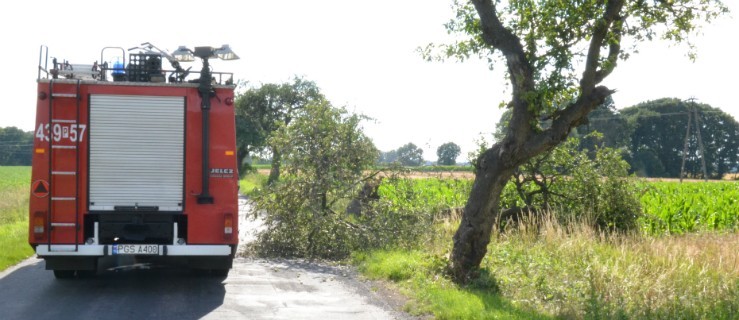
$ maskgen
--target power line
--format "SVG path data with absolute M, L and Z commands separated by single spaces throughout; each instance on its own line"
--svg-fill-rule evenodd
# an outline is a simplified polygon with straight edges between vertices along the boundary
M 687 116 L 691 112 L 673 112 L 671 113 L 647 114 L 639 114 L 632 116 L 628 116 L 620 114 L 617 116 L 601 117 L 588 119 L 589 121 L 593 121 L 610 120 L 615 119 L 638 118 L 661 117 L 665 116 L 682 115 Z M 697 111 L 701 114 L 716 113 L 726 113 L 720 110 L 711 110 L 709 111 Z
M 31 147 L 35 145 L 33 144 L 6 144 L 0 143 L 0 147 Z
M 13 140 L 7 139 L 9 140 L 4 140 L 0 138 L 0 143 L 29 143 L 33 141 L 35 139 L 28 138 L 30 139 L 17 140 Z

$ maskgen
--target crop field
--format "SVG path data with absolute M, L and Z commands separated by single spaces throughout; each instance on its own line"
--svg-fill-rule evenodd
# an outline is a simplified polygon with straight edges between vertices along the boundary
M 641 182 L 639 187 L 642 191 L 640 199 L 643 214 L 639 220 L 640 229 L 647 234 L 678 234 L 701 231 L 739 230 L 739 182 L 730 182 L 705 182 Z M 379 190 L 380 196 L 391 201 L 398 208 L 420 209 L 436 212 L 446 209 L 464 207 L 473 181 L 466 179 L 428 178 L 426 179 L 407 179 L 392 183 L 383 183 Z M 503 199 L 502 202 L 515 203 L 515 199 Z M 504 192 L 504 196 L 515 194 L 512 192 Z
M 641 201 L 644 214 L 641 225 L 644 231 L 648 233 L 680 233 L 711 230 L 729 230 L 739 228 L 739 182 L 693 183 L 659 182 L 650 182 L 645 184 Z
M 4 167 L 0 166 L 0 271 L 8 267 L 31 255 L 33 252 L 27 242 L 28 234 L 28 219 L 27 215 L 29 199 L 30 179 L 31 167 Z

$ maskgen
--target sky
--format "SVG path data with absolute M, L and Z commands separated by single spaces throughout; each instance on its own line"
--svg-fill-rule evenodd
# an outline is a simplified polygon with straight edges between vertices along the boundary
M 100 59 L 101 48 L 108 46 L 130 48 L 148 42 L 171 52 L 179 46 L 219 46 L 227 43 L 242 59 L 234 61 L 214 61 L 214 71 L 234 72 L 237 80 L 247 81 L 251 85 L 287 82 L 295 75 L 314 81 L 333 104 L 372 117 L 374 121 L 365 123 L 364 130 L 380 150 L 389 151 L 411 142 L 424 149 L 424 159 L 435 161 L 437 147 L 449 141 L 462 146 L 462 154 L 456 161 L 464 163 L 479 137 L 490 137 L 503 110 L 497 106 L 510 97 L 501 67 L 491 72 L 483 61 L 447 62 L 426 62 L 416 50 L 430 43 L 446 43 L 451 39 L 442 25 L 453 17 L 452 0 L 401 0 L 350 1 L 334 0 L 233 1 L 227 0 L 202 2 L 188 1 L 65 1 L 19 1 L 0 13 L 0 71 L 0 91 L 4 96 L 0 109 L 0 127 L 15 126 L 27 131 L 34 130 L 37 69 L 40 45 L 48 46 L 50 56 L 81 64 L 89 64 Z M 735 47 L 739 30 L 739 3 L 735 0 L 724 1 L 733 13 L 704 28 L 702 35 L 694 39 L 698 49 L 698 60 L 693 63 L 686 57 L 687 49 L 660 42 L 642 44 L 639 53 L 622 62 L 602 84 L 617 90 L 613 97 L 618 109 L 665 97 L 694 98 L 726 112 L 739 119 L 739 104 L 735 103 L 736 77 L 739 73 Z M 201 65 L 197 61 L 190 65 L 198 71 Z

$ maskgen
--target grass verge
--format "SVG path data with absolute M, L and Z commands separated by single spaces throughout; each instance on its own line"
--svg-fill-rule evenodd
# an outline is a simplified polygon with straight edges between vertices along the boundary
M 249 196 L 260 190 L 265 186 L 268 179 L 268 175 L 262 174 L 256 172 L 246 174 L 239 182 L 239 193 L 245 195 Z
M 381 279 L 393 281 L 400 287 L 400 291 L 414 300 L 405 306 L 405 311 L 415 315 L 432 314 L 438 319 L 553 319 L 552 317 L 538 312 L 525 306 L 518 306 L 499 293 L 495 283 L 480 281 L 465 287 L 457 286 L 444 277 L 443 270 L 445 264 L 444 259 L 418 251 L 389 250 L 380 250 L 367 253 L 357 253 L 353 255 L 352 260 L 359 268 L 362 273 L 372 279 Z
M 563 228 L 551 219 L 534 227 L 530 224 L 494 236 L 481 266 L 480 277 L 470 285 L 460 286 L 449 281 L 445 274 L 445 255 L 451 248 L 450 238 L 459 221 L 447 221 L 438 225 L 438 238 L 421 251 L 396 250 L 392 251 L 375 251 L 355 254 L 352 259 L 362 273 L 373 279 L 386 279 L 394 282 L 414 301 L 406 307 L 412 313 L 430 313 L 440 319 L 733 319 L 739 318 L 739 250 L 739 233 L 708 233 L 655 237 L 636 235 L 605 236 L 581 224 Z
M 28 244 L 28 214 L 30 179 L 30 167 L 0 167 L 0 270 L 4 270 L 10 266 L 14 265 L 33 254 L 33 251 Z
M 34 254 L 33 250 L 28 244 L 28 221 L 17 221 L 12 223 L 8 223 L 0 225 L 0 271 L 4 270 L 9 267 L 16 264 Z

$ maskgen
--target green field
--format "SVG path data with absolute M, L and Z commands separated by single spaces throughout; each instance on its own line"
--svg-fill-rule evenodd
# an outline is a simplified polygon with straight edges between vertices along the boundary
M 644 184 L 644 192 L 640 200 L 642 205 L 644 215 L 640 222 L 644 231 L 651 234 L 668 233 L 679 233 L 714 230 L 736 230 L 739 226 L 739 182 L 680 183 L 676 182 L 650 182 Z
M 31 171 L 30 167 L 6 167 L 0 166 L 0 270 L 3 270 L 32 255 L 33 252 L 27 241 L 28 237 L 28 212 Z
M 641 230 L 648 234 L 677 234 L 701 231 L 739 230 L 739 182 L 704 182 L 639 182 L 642 191 L 640 199 L 643 214 L 638 220 Z M 383 183 L 379 190 L 381 197 L 390 200 L 397 209 L 401 208 L 439 212 L 445 209 L 464 207 L 473 182 L 467 179 L 449 179 L 427 178 L 425 179 L 407 179 L 392 183 Z M 516 203 L 516 198 L 508 199 L 504 196 L 515 196 L 515 192 L 505 192 L 501 203 Z M 514 187 L 509 184 L 507 188 Z

